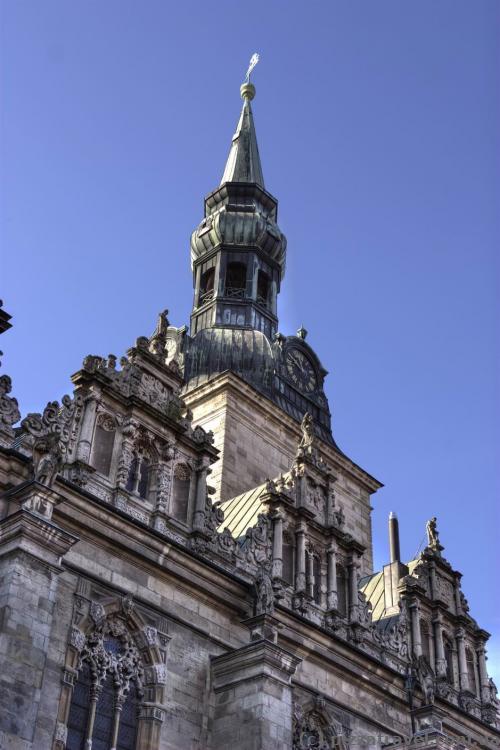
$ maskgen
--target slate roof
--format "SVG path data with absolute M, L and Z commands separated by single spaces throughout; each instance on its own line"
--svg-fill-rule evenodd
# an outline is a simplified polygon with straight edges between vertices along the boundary
M 247 529 L 254 527 L 257 523 L 259 514 L 263 512 L 261 501 L 261 497 L 265 490 L 265 483 L 231 499 L 220 503 L 220 507 L 224 512 L 224 520 L 217 530 L 222 531 L 226 528 L 230 530 L 233 537 L 237 539 L 243 536 Z

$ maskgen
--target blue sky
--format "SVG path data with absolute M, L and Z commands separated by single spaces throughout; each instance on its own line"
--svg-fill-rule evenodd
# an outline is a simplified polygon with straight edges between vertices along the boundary
M 500 148 L 498 43 L 500 6 L 496 0 L 393 0 L 329 2 L 127 2 L 3 0 L 1 7 L 0 231 L 3 299 L 15 325 L 2 339 L 4 371 L 11 375 L 23 415 L 70 391 L 70 377 L 87 353 L 120 355 L 139 336 L 152 332 L 158 311 L 168 306 L 173 324 L 188 323 L 192 292 L 189 264 L 189 235 L 202 216 L 202 198 L 218 183 L 240 110 L 239 87 L 252 52 L 262 54 L 253 78 L 257 88 L 254 111 L 266 186 L 280 201 L 279 222 L 288 239 L 287 271 L 279 303 L 281 331 L 291 334 L 303 323 L 326 369 L 335 438 L 343 450 L 387 485 L 372 500 L 376 565 L 387 560 L 386 524 L 389 510 L 399 513 L 403 555 L 412 557 L 423 540 L 426 519 L 436 514 L 447 559 L 463 572 L 463 586 L 475 618 L 492 634 L 489 667 L 500 679 L 500 615 L 497 604 L 499 458 L 498 339 Z

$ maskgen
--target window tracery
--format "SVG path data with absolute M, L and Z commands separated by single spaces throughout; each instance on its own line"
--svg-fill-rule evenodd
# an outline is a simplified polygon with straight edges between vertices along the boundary
M 325 701 L 321 697 L 317 697 L 303 707 L 297 702 L 294 707 L 293 726 L 293 741 L 292 750 L 331 750 L 335 749 L 342 750 L 345 746 L 342 726 L 327 710 Z
M 91 742 L 93 750 L 133 750 L 136 740 L 138 720 L 138 705 L 143 693 L 143 680 L 144 672 L 140 654 L 123 621 L 113 617 L 102 621 L 88 634 L 80 654 L 77 670 L 78 677 L 74 689 L 68 716 L 66 750 L 83 750 Z

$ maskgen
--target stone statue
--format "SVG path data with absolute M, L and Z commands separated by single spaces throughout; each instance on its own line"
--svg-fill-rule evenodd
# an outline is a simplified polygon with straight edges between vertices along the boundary
M 493 678 L 490 677 L 488 681 L 488 685 L 489 701 L 491 704 L 495 705 L 498 703 L 497 692 L 497 688 Z
M 418 657 L 416 668 L 417 678 L 421 688 L 424 697 L 425 705 L 430 705 L 434 704 L 435 690 L 435 680 L 434 673 L 425 656 L 422 655 Z
M 255 583 L 256 594 L 255 613 L 256 615 L 265 614 L 271 614 L 274 610 L 274 592 L 270 573 L 265 564 L 259 566 Z
M 54 433 L 50 433 L 35 440 L 33 447 L 33 467 L 35 480 L 51 488 L 57 474 L 61 469 L 63 461 L 63 457 L 58 435 Z
M 314 424 L 312 415 L 308 412 L 306 412 L 303 418 L 301 423 L 302 437 L 297 448 L 306 450 L 311 448 L 314 438 Z
M 437 529 L 437 519 L 438 518 L 434 517 L 428 521 L 427 520 L 426 529 L 428 540 L 428 545 L 431 549 L 435 550 L 440 548 L 439 535 Z
M 8 396 L 12 388 L 11 378 L 7 375 L 2 375 L 0 378 L 0 444 L 5 445 L 7 448 L 11 444 L 15 434 L 12 425 L 16 423 L 21 417 L 18 406 L 18 402 L 15 398 Z

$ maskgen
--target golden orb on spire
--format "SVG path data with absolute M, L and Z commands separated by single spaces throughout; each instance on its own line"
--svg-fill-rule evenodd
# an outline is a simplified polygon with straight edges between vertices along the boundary
M 256 90 L 254 85 L 250 82 L 244 82 L 240 87 L 240 91 L 241 97 L 245 100 L 252 101 L 255 96 Z

